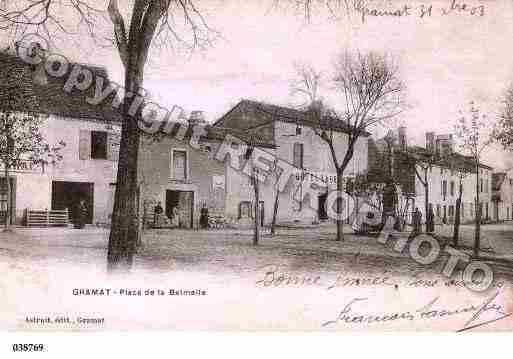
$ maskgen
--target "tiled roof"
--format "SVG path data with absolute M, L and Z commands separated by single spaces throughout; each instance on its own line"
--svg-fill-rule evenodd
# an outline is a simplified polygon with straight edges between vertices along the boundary
M 203 128 L 206 130 L 206 134 L 199 139 L 201 140 L 221 142 L 225 139 L 228 134 L 251 146 L 270 148 L 276 148 L 275 144 L 267 139 L 257 134 L 250 133 L 231 128 L 227 128 L 209 125 L 208 124 Z M 179 126 L 174 126 L 171 131 L 167 133 L 161 132 L 151 135 L 155 138 L 176 137 L 179 130 Z M 194 130 L 194 124 L 188 123 L 188 127 L 183 136 L 183 140 L 188 140 L 193 136 Z
M 259 147 L 267 147 L 274 148 L 276 144 L 272 141 L 256 133 L 251 133 L 243 131 L 237 129 L 221 127 L 217 126 L 206 126 L 207 134 L 207 138 L 221 141 L 229 134 L 235 137 L 249 145 L 253 145 Z
M 23 104 L 23 109 L 39 113 L 52 114 L 67 118 L 89 119 L 121 122 L 121 116 L 119 112 L 110 105 L 114 95 L 108 97 L 103 103 L 97 106 L 87 103 L 86 98 L 93 95 L 94 88 L 94 84 L 86 91 L 81 91 L 75 88 L 69 93 L 63 90 L 65 82 L 72 68 L 76 64 L 70 64 L 68 73 L 59 78 L 46 75 L 47 83 L 41 83 L 34 81 L 35 69 L 30 65 L 25 63 L 20 59 L 8 53 L 0 53 L 0 99 L 4 98 L 15 89 L 20 92 L 34 95 L 36 100 L 32 105 Z M 91 70 L 95 76 L 101 76 L 108 80 L 108 75 L 105 69 L 100 67 L 85 65 L 81 65 Z M 0 110 L 5 110 L 4 101 L 0 102 Z
M 466 170 L 470 172 L 474 171 L 475 164 L 474 163 L 474 159 L 470 156 L 463 155 L 457 152 L 453 152 L 448 156 L 439 156 L 433 160 L 433 164 L 438 166 L 445 167 L 452 167 L 450 166 L 462 167 Z M 417 155 L 421 158 L 423 157 L 426 158 L 433 156 L 433 153 L 423 147 L 417 146 L 408 146 L 407 150 L 410 154 Z M 493 168 L 481 162 L 479 167 L 492 170 Z
M 251 107 L 272 116 L 273 121 L 280 121 L 303 125 L 309 127 L 318 127 L 319 123 L 311 120 L 305 111 L 258 101 L 243 99 L 226 114 L 214 123 L 214 126 L 223 120 L 223 118 L 227 115 L 234 109 L 239 106 Z M 325 117 L 323 120 L 323 127 L 332 129 L 336 131 L 347 133 L 351 133 L 351 128 L 347 123 L 335 118 Z M 363 135 L 367 137 L 371 134 L 367 132 L 363 132 Z M 242 128 L 245 125 L 241 124 Z

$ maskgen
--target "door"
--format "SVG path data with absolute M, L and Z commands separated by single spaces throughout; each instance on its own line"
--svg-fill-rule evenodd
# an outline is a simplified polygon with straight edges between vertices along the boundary
M 180 226 L 184 228 L 193 228 L 193 219 L 194 211 L 193 213 L 194 203 L 194 191 L 184 191 L 166 190 L 166 204 L 165 213 L 168 218 L 172 218 L 173 208 L 177 206 L 179 210 L 180 222 Z
M 264 216 L 265 212 L 264 201 L 260 201 L 259 203 L 260 217 L 260 225 L 263 226 L 264 226 Z
M 79 219 L 78 212 L 78 206 L 81 200 L 84 200 L 87 209 L 86 222 L 88 224 L 93 224 L 94 194 L 94 183 L 81 182 L 52 181 L 52 209 L 57 210 L 63 210 L 67 208 L 69 212 L 70 220 L 72 223 L 76 223 Z
M 0 178 L 0 224 L 4 224 L 6 219 L 7 207 L 7 184 L 5 178 Z M 10 186 L 11 191 L 9 211 L 13 222 L 15 221 L 15 217 L 16 209 L 15 211 L 16 203 L 16 195 L 15 182 L 14 178 L 10 178 Z
M 319 220 L 324 220 L 328 219 L 326 208 L 327 193 L 325 193 L 318 196 L 318 216 Z

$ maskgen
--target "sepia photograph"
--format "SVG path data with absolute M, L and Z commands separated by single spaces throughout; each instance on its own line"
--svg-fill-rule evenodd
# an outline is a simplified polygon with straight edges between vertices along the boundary
M 513 2 L 504 0 L 249 0 L 0 0 L 0 271 L 0 331 L 8 333 L 220 332 L 451 333 L 507 333 L 513 330 L 513 49 Z M 47 351 L 44 341 L 18 341 L 9 344 L 9 353 Z

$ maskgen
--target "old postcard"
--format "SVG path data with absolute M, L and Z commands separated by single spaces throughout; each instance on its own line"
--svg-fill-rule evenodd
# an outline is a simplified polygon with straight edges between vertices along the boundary
M 4 1 L 0 1 L 0 272 L 0 330 L 7 332 L 215 331 L 472 332 L 506 332 L 513 329 L 513 5 L 512 1 L 461 0 L 322 0 L 239 1 L 235 0 L 60 0 Z M 43 344 L 20 342 L 11 351 L 45 351 Z

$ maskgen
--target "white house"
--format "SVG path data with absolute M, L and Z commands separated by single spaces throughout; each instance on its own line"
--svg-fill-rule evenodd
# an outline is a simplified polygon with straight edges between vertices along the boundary
M 28 111 L 45 119 L 41 131 L 46 141 L 51 145 L 63 140 L 66 145 L 61 152 L 63 160 L 55 166 L 23 166 L 12 170 L 10 177 L 12 192 L 11 208 L 15 214 L 17 224 L 23 222 L 25 209 L 43 210 L 48 209 L 69 209 L 71 218 L 75 216 L 74 209 L 81 199 L 85 199 L 88 210 L 88 223 L 108 222 L 111 213 L 116 172 L 121 122 L 119 113 L 110 105 L 109 100 L 98 106 L 87 104 L 86 97 L 91 94 L 87 91 L 82 92 L 73 90 L 70 94 L 62 89 L 66 76 L 54 78 L 23 62 L 15 56 L 5 53 L 0 55 L 0 99 L 15 88 L 35 97 L 37 103 L 31 108 L 19 108 L 24 112 Z M 6 193 L 5 178 L 0 178 L 0 209 L 5 215 L 6 201 Z M 93 72 L 107 78 L 106 69 L 90 66 L 86 66 Z

